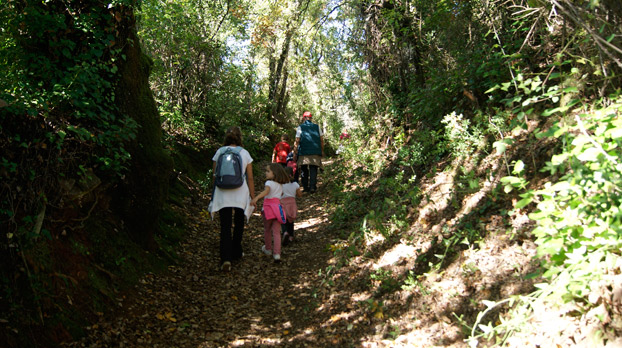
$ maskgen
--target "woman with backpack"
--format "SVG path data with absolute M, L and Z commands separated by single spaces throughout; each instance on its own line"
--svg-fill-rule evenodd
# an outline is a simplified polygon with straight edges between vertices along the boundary
M 242 237 L 245 223 L 255 209 L 251 202 L 255 195 L 252 165 L 253 160 L 249 152 L 242 147 L 242 134 L 239 127 L 231 127 L 225 133 L 224 146 L 218 149 L 213 157 L 214 189 L 208 210 L 212 216 L 218 211 L 220 222 L 220 270 L 225 271 L 231 271 L 231 262 L 243 257 L 242 244 Z M 233 224 L 233 235 L 231 230 Z

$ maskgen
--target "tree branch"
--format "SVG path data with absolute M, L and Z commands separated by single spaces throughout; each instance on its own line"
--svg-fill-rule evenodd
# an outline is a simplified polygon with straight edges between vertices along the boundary
M 622 61 L 606 48 L 605 45 L 622 55 L 622 50 L 604 39 L 599 35 L 589 26 L 585 22 L 579 18 L 576 7 L 567 1 L 563 1 L 567 7 L 562 6 L 557 0 L 551 0 L 552 4 L 553 4 L 559 8 L 574 22 L 586 30 L 595 41 L 597 45 L 600 49 L 603 52 L 618 65 L 618 67 L 622 68 Z
M 229 13 L 230 5 L 230 0 L 226 0 L 226 5 L 225 12 L 218 25 L 215 31 L 211 37 L 210 36 L 209 41 L 212 41 L 216 35 L 219 31 L 224 21 L 227 17 Z

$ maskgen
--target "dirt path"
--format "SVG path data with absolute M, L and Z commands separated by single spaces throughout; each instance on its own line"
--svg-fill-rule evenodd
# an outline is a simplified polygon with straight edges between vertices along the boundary
M 516 229 L 517 238 L 511 238 L 501 216 L 495 214 L 478 218 L 489 233 L 475 245 L 456 249 L 446 264 L 427 270 L 420 270 L 425 260 L 433 260 L 448 250 L 443 244 L 434 242 L 441 239 L 442 226 L 455 226 L 457 221 L 468 218 L 467 212 L 442 209 L 443 200 L 438 198 L 420 205 L 420 219 L 398 238 L 392 238 L 355 250 L 334 235 L 349 235 L 354 230 L 334 231 L 328 219 L 329 194 L 323 180 L 330 168 L 320 174 L 318 192 L 299 199 L 299 217 L 296 223 L 296 241 L 282 250 L 282 263 L 276 264 L 261 252 L 263 241 L 263 226 L 259 214 L 255 213 L 246 227 L 243 242 L 245 257 L 234 264 L 230 273 L 218 270 L 219 254 L 219 224 L 217 218 L 212 221 L 207 212 L 207 198 L 192 201 L 189 197 L 180 213 L 187 217 L 188 236 L 178 250 L 180 261 L 161 274 L 149 274 L 142 278 L 131 294 L 119 294 L 119 307 L 99 323 L 88 328 L 89 335 L 80 342 L 72 343 L 71 347 L 354 347 L 368 348 L 425 347 L 465 348 L 469 327 L 479 311 L 485 309 L 482 300 L 491 301 L 530 291 L 533 281 L 524 277 L 534 271 L 535 245 Z M 450 180 L 443 170 L 421 185 L 426 197 L 434 197 L 442 187 L 436 184 Z M 465 198 L 465 207 L 473 206 L 469 202 L 482 196 L 479 192 Z M 363 208 L 372 196 L 357 196 Z M 256 178 L 257 187 L 263 186 L 263 178 Z M 438 225 L 429 226 L 426 219 L 437 221 Z M 337 253 L 346 253 L 348 257 L 336 257 Z
M 349 308 L 349 294 L 326 291 L 331 284 L 325 284 L 325 269 L 333 262 L 329 244 L 334 243 L 325 231 L 328 223 L 324 208 L 327 197 L 320 178 L 319 192 L 299 199 L 299 217 L 296 223 L 296 241 L 283 249 L 282 262 L 278 264 L 259 250 L 263 244 L 263 226 L 259 215 L 256 211 L 246 226 L 243 242 L 245 257 L 234 264 L 231 272 L 225 273 L 218 270 L 219 225 L 217 218 L 212 221 L 207 213 L 207 199 L 193 205 L 189 199 L 183 212 L 188 218 L 189 236 L 180 247 L 178 253 L 182 259 L 180 263 L 169 267 L 169 272 L 157 275 L 149 274 L 142 278 L 131 297 L 118 303 L 122 305 L 113 318 L 88 328 L 90 336 L 73 346 L 90 347 L 295 347 L 359 346 L 343 332 L 354 332 L 353 327 L 345 325 L 342 332 L 334 326 L 339 320 L 332 314 L 337 307 Z M 264 182 L 258 178 L 257 186 Z M 343 301 L 336 301 L 341 296 Z

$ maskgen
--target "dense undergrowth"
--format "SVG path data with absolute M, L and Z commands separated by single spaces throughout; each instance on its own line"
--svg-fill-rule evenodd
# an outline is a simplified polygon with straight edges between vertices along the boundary
M 345 241 L 335 248 L 346 264 L 351 257 L 368 253 L 380 241 L 385 244 L 417 238 L 421 234 L 435 235 L 430 251 L 419 255 L 411 272 L 384 278 L 388 284 L 402 284 L 448 264 L 462 248 L 479 248 L 482 240 L 493 232 L 477 222 L 491 215 L 503 216 L 501 232 L 535 241 L 538 247 L 539 270 L 528 277 L 540 282 L 536 290 L 505 298 L 485 297 L 480 315 L 462 317 L 472 345 L 524 346 L 535 340 L 543 346 L 575 344 L 614 345 L 620 335 L 618 290 L 620 257 L 619 139 L 620 107 L 619 60 L 611 50 L 619 51 L 610 34 L 619 30 L 608 24 L 617 21 L 618 10 L 586 2 L 576 3 L 551 1 L 538 4 L 520 2 L 498 12 L 484 3 L 470 2 L 453 20 L 465 20 L 478 11 L 490 21 L 479 22 L 476 28 L 469 27 L 469 46 L 452 39 L 457 24 L 452 21 L 448 29 L 439 29 L 444 17 L 444 3 L 438 3 L 436 15 L 420 22 L 424 29 L 436 29 L 452 35 L 430 35 L 430 39 L 443 43 L 443 54 L 425 61 L 430 64 L 446 61 L 446 65 L 430 71 L 417 70 L 417 65 L 400 65 L 400 58 L 377 60 L 370 56 L 372 81 L 385 93 L 376 99 L 376 116 L 361 125 L 344 151 L 342 168 L 333 183 L 335 230 Z M 375 35 L 367 44 L 381 51 L 391 43 L 400 43 L 405 56 L 420 43 L 405 37 L 414 28 L 402 25 L 418 18 L 406 5 L 371 10 L 369 15 L 377 19 L 366 26 Z M 443 196 L 428 196 L 422 185 L 444 185 L 436 178 L 451 178 L 448 190 Z M 572 329 L 548 328 L 545 320 L 564 322 L 587 334 L 573 336 Z M 441 213 L 435 204 L 429 211 L 426 204 L 447 199 Z M 357 232 L 341 234 L 348 225 L 356 225 Z M 591 46 L 592 39 L 602 43 L 606 34 L 610 44 Z M 456 96 L 462 87 L 471 104 Z M 515 227 L 521 219 L 530 227 L 527 231 Z M 481 197 L 473 207 L 467 204 L 480 193 Z M 559 31 L 569 21 L 578 26 Z M 427 73 L 427 82 L 417 81 L 417 76 Z M 558 316 L 542 316 L 548 308 Z M 498 160 L 496 167 L 489 164 L 495 155 Z M 585 29 L 598 23 L 599 30 Z
M 622 109 L 621 99 L 617 97 L 602 103 L 570 109 L 563 119 L 546 132 L 538 133 L 537 137 L 550 136 L 560 139 L 563 146 L 540 170 L 557 178 L 539 187 L 530 187 L 524 178 L 520 177 L 524 171 L 522 162 L 516 162 L 513 172 L 516 176 L 505 177 L 506 191 L 510 191 L 510 186 L 521 188 L 520 200 L 514 205 L 515 209 L 522 209 L 534 202 L 535 206 L 529 217 L 538 223 L 533 232 L 546 283 L 538 285 L 538 290 L 526 296 L 519 296 L 511 301 L 519 302 L 506 317 L 501 317 L 500 325 L 487 325 L 480 327 L 484 335 L 498 337 L 499 342 L 539 330 L 533 320 L 545 308 L 557 308 L 562 304 L 570 304 L 567 316 L 579 316 L 592 322 L 583 324 L 593 328 L 591 343 L 598 346 L 616 342 L 622 331 L 617 294 L 619 290 L 622 259 L 620 252 L 620 170 L 622 127 L 620 116 Z M 488 307 L 495 307 L 498 303 L 490 303 Z
M 437 244 L 417 258 L 415 267 L 408 273 L 394 274 L 380 271 L 370 277 L 381 280 L 382 287 L 395 290 L 413 283 L 431 271 L 444 268 L 462 250 L 478 246 L 487 235 L 493 233 L 509 234 L 516 239 L 515 219 L 516 215 L 529 216 L 528 230 L 518 230 L 522 238 L 532 239 L 539 246 L 536 260 L 541 266 L 528 277 L 540 280 L 533 292 L 517 294 L 509 298 L 488 298 L 481 303 L 487 307 L 476 316 L 461 317 L 471 345 L 521 346 L 533 340 L 546 344 L 567 344 L 568 328 L 549 328 L 540 318 L 544 312 L 566 308 L 556 319 L 578 327 L 590 327 L 590 337 L 574 338 L 577 345 L 582 338 L 596 346 L 612 345 L 620 335 L 619 298 L 622 259 L 620 253 L 620 187 L 621 98 L 614 96 L 589 103 L 571 101 L 564 107 L 552 107 L 510 124 L 491 123 L 488 129 L 452 113 L 444 118 L 445 129 L 437 141 L 455 144 L 438 147 L 451 149 L 443 153 L 430 148 L 428 152 L 413 138 L 404 143 L 404 134 L 390 135 L 390 141 L 371 140 L 362 132 L 352 137 L 334 170 L 335 178 L 330 183 L 333 194 L 332 229 L 344 240 L 333 248 L 346 265 L 352 257 L 370 252 L 377 241 L 389 245 L 418 238 L 419 233 L 438 235 Z M 450 207 L 443 212 L 427 215 L 421 207 L 432 199 L 423 196 L 422 177 L 434 178 L 437 169 L 451 172 L 455 179 L 450 192 Z M 466 198 L 491 185 L 483 199 L 459 220 L 450 218 L 466 206 Z M 503 216 L 505 229 L 493 232 L 477 222 L 495 214 Z M 561 94 L 563 89 L 537 89 L 535 98 L 550 98 Z M 494 170 L 483 160 L 492 154 L 498 156 L 500 165 Z M 382 302 L 384 292 L 376 292 L 377 302 Z M 523 86 L 526 82 L 519 76 L 517 83 Z

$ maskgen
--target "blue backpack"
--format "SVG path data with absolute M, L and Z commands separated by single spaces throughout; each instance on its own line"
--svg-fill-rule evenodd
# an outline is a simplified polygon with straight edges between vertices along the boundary
M 241 187 L 244 182 L 244 177 L 242 163 L 242 159 L 240 153 L 243 148 L 238 146 L 233 148 L 231 147 L 226 148 L 224 152 L 218 157 L 215 175 L 215 185 L 222 189 L 231 189 Z

